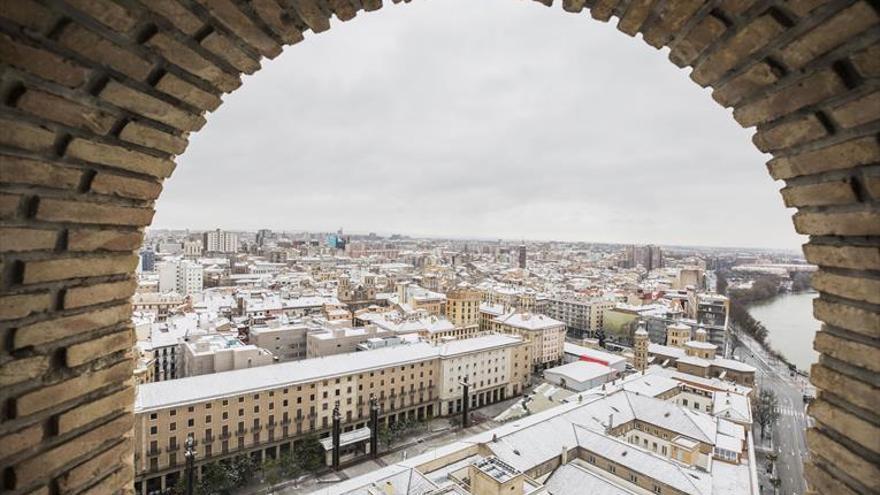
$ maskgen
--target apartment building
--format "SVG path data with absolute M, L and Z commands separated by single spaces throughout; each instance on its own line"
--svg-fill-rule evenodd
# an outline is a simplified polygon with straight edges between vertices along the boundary
M 305 359 L 307 355 L 307 338 L 311 328 L 306 323 L 277 323 L 273 320 L 269 325 L 251 327 L 248 333 L 248 342 L 260 348 L 268 350 L 280 361 L 289 361 Z
M 480 321 L 480 304 L 482 297 L 482 293 L 478 290 L 467 288 L 457 288 L 446 293 L 446 308 L 445 317 L 457 327 L 465 327 L 478 326 Z
M 405 419 L 428 418 L 441 414 L 438 386 L 447 381 L 442 372 L 458 374 L 458 365 L 481 363 L 467 369 L 478 385 L 469 398 L 477 407 L 502 399 L 520 392 L 527 378 L 528 358 L 520 339 L 494 335 L 438 346 L 423 342 L 349 354 L 344 354 L 141 385 L 136 399 L 135 448 L 136 492 L 145 493 L 173 486 L 182 474 L 184 465 L 183 444 L 191 434 L 196 442 L 197 463 L 212 462 L 239 454 L 248 454 L 260 459 L 290 451 L 292 443 L 306 435 L 328 436 L 332 421 L 332 408 L 338 402 L 344 431 L 366 428 L 369 415 L 369 397 L 377 397 L 380 409 L 380 421 L 385 424 Z M 502 361 L 514 369 L 502 371 Z
M 591 336 L 603 328 L 605 312 L 614 308 L 616 302 L 600 299 L 587 299 L 576 297 L 550 297 L 546 305 L 546 314 L 552 318 L 564 322 L 568 333 L 579 337 Z
M 518 335 L 524 339 L 529 345 L 533 368 L 538 371 L 561 363 L 564 355 L 564 345 L 566 332 L 564 323 L 541 314 L 523 313 L 512 312 L 498 317 L 492 320 L 492 331 L 502 333 Z
M 197 263 L 189 261 L 169 261 L 158 264 L 159 278 L 159 292 L 164 293 L 173 292 L 184 295 L 189 295 L 198 293 L 203 290 L 203 282 L 204 270 L 202 266 Z
M 205 253 L 237 253 L 239 249 L 239 241 L 238 234 L 217 229 L 203 233 L 202 245 Z
M 368 325 L 360 327 L 329 327 L 321 331 L 310 333 L 307 337 L 307 347 L 306 354 L 308 358 L 314 358 L 346 353 L 356 352 L 359 345 L 364 343 L 371 339 L 383 339 L 395 336 L 394 332 L 372 325 Z
M 180 344 L 182 363 L 182 377 L 188 377 L 262 366 L 273 364 L 276 360 L 271 352 L 253 345 L 244 345 L 235 336 L 213 333 L 192 338 Z
M 462 398 L 463 382 L 467 378 L 471 399 L 470 408 L 476 408 L 518 395 L 529 382 L 530 372 L 530 361 L 529 348 L 521 337 L 499 334 L 493 334 L 469 339 L 454 340 L 441 344 L 440 361 L 441 381 L 438 383 L 441 415 L 455 414 L 463 410 Z

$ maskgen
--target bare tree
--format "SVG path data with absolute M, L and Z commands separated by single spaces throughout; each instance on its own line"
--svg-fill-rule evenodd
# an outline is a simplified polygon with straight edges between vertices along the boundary
M 761 428 L 761 439 L 765 438 L 765 431 L 766 427 L 774 423 L 779 417 L 778 399 L 774 391 L 767 388 L 762 388 L 759 393 L 757 399 L 753 404 L 753 418 L 757 421 Z

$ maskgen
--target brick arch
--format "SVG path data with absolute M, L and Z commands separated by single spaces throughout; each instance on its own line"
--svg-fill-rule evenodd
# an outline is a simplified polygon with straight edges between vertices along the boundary
M 251 74 L 307 33 L 328 30 L 331 16 L 345 21 L 383 6 L 379 0 L 9 0 L 0 3 L 0 55 L 3 104 L 0 108 L 0 394 L 0 490 L 10 493 L 103 493 L 130 489 L 134 475 L 130 304 L 138 249 L 164 180 L 170 176 L 190 134 L 205 125 L 204 113 L 218 108 L 222 95 L 239 87 L 241 73 Z M 795 207 L 794 229 L 811 237 L 803 249 L 809 261 L 821 266 L 812 283 L 820 293 L 813 310 L 824 323 L 813 344 L 822 355 L 811 376 L 821 393 L 811 410 L 817 426 L 808 433 L 813 459 L 806 472 L 814 489 L 821 493 L 866 493 L 878 487 L 878 388 L 880 324 L 880 91 L 880 31 L 876 4 L 868 1 L 773 0 L 562 0 L 563 10 L 605 22 L 616 16 L 619 30 L 657 47 L 668 46 L 673 64 L 693 67 L 690 77 L 699 85 L 713 87 L 712 97 L 746 127 L 757 127 L 754 144 L 774 157 L 766 164 L 772 177 L 786 181 L 782 193 L 785 205 Z

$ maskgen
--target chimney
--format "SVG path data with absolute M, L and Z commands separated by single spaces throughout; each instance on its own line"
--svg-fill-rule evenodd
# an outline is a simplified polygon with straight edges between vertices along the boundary
M 390 481 L 386 481 L 385 485 L 383 487 L 383 492 L 387 495 L 395 495 L 395 490 L 393 485 Z
M 611 430 L 613 427 L 613 413 L 612 413 L 610 414 L 609 415 L 608 422 L 606 430 L 606 433 L 610 434 Z
M 560 464 L 563 465 L 567 464 L 568 458 L 568 450 L 567 448 L 564 444 L 561 449 Z

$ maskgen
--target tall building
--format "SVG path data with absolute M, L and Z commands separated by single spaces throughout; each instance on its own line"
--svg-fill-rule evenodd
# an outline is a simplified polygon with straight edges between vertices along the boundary
M 480 304 L 482 297 L 482 293 L 478 290 L 467 288 L 457 288 L 446 293 L 446 318 L 457 327 L 463 327 L 479 325 L 480 319 Z
M 203 253 L 203 241 L 198 239 L 194 240 L 188 240 L 184 241 L 183 247 L 184 257 L 191 259 L 201 257 Z
M 518 254 L 519 268 L 524 269 L 526 268 L 527 258 L 527 249 L 525 244 L 521 244 L 518 249 Z
M 173 261 L 159 264 L 159 289 L 160 293 L 174 292 L 184 295 L 194 294 L 203 290 L 203 267 L 196 263 L 189 261 Z
M 236 253 L 239 249 L 239 243 L 238 234 L 217 229 L 214 231 L 208 231 L 203 234 L 203 248 L 206 253 Z
M 649 245 L 641 246 L 631 245 L 626 247 L 625 253 L 626 257 L 625 265 L 629 268 L 634 268 L 639 265 L 643 266 L 646 270 L 650 271 L 664 266 L 662 250 L 659 246 Z
M 155 253 L 151 248 L 147 248 L 141 251 L 141 270 L 145 272 L 150 272 L 154 271 L 155 267 Z

